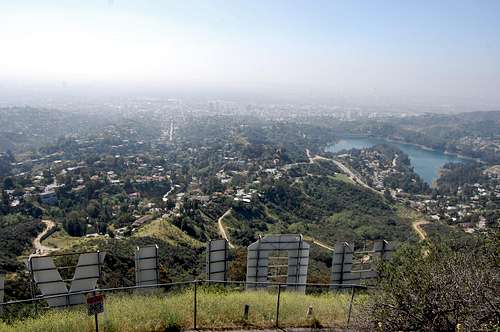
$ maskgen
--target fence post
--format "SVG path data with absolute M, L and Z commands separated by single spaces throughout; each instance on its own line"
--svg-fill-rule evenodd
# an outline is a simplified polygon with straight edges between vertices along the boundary
M 243 317 L 244 321 L 248 321 L 249 317 L 249 310 L 250 306 L 247 304 L 245 304 L 244 307 L 244 312 Z
M 30 287 L 31 297 L 34 298 L 36 297 L 36 291 L 35 289 L 36 285 L 34 286 L 35 281 L 34 279 L 33 270 L 33 266 L 31 258 L 32 257 L 28 258 L 29 266 L 30 272 L 29 270 L 30 282 Z M 38 316 L 38 302 L 36 301 L 34 301 L 35 312 L 35 316 Z
M 195 280 L 194 283 L 194 293 L 193 304 L 194 308 L 193 313 L 193 320 L 194 330 L 198 329 L 197 328 L 197 286 L 198 280 Z
M 278 329 L 279 325 L 279 321 L 280 303 L 281 285 L 282 284 L 278 284 L 277 302 L 276 313 L 276 326 Z
M 352 306 L 355 293 L 355 287 L 351 286 L 351 298 L 349 303 L 348 318 L 346 328 L 350 327 L 349 326 L 350 320 L 351 318 Z
M 307 319 L 311 319 L 313 316 L 313 307 L 310 305 L 307 310 L 306 315 L 306 317 Z

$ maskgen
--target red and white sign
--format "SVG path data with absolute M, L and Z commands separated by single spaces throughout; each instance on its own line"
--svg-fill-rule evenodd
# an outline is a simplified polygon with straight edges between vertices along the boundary
M 104 296 L 103 294 L 100 294 L 96 295 L 92 295 L 87 297 L 86 300 L 88 311 L 88 315 L 93 315 L 104 312 Z

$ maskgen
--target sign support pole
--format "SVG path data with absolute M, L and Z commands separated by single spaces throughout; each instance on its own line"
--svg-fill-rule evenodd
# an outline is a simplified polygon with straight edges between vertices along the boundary
M 193 309 L 193 320 L 194 330 L 197 330 L 197 288 L 198 280 L 195 280 L 194 283 L 194 288 Z
M 348 316 L 346 328 L 348 328 L 350 323 L 352 308 L 356 288 L 351 286 L 351 298 L 349 303 Z
M 279 328 L 279 322 L 280 304 L 281 286 L 281 284 L 278 284 L 277 300 L 276 311 L 276 320 L 275 324 L 276 328 Z
M 95 324 L 96 332 L 99 332 L 98 318 L 98 314 L 96 312 L 95 315 Z
M 33 264 L 30 256 L 28 259 L 28 260 L 30 268 L 29 274 L 30 278 L 30 287 L 31 297 L 34 298 L 35 298 L 36 295 L 34 283 L 35 283 L 33 273 Z M 35 311 L 35 315 L 38 316 L 38 303 L 36 300 L 34 303 Z
M 94 314 L 95 320 L 95 331 L 98 332 L 99 332 L 98 317 L 98 315 L 97 310 Z M 94 297 L 96 294 L 95 290 L 93 293 Z

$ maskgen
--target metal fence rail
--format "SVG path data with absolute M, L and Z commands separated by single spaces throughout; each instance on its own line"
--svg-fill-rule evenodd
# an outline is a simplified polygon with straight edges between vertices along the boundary
M 87 290 L 68 293 L 71 295 L 84 295 L 97 292 L 103 294 L 116 292 L 131 291 L 139 289 L 164 289 L 175 286 L 192 286 L 193 296 L 193 329 L 198 329 L 198 314 L 199 300 L 198 287 L 201 285 L 238 285 L 246 287 L 250 284 L 254 286 L 270 286 L 276 288 L 276 300 L 275 327 L 279 327 L 280 321 L 280 311 L 282 291 L 288 288 L 293 290 L 298 287 L 321 288 L 325 288 L 327 292 L 333 292 L 333 289 L 337 290 L 341 289 L 350 290 L 350 297 L 348 311 L 347 322 L 346 327 L 350 324 L 352 308 L 356 290 L 365 290 L 369 287 L 355 284 L 337 284 L 315 283 L 290 283 L 268 282 L 232 281 L 197 280 L 188 281 L 165 283 L 161 283 L 149 285 L 140 285 L 119 287 L 107 288 L 98 288 L 94 290 Z M 9 301 L 0 303 L 0 307 L 6 309 L 10 306 L 31 304 L 35 306 L 37 312 L 41 302 L 51 299 L 69 296 L 65 294 L 63 295 L 39 296 L 33 298 L 20 300 Z

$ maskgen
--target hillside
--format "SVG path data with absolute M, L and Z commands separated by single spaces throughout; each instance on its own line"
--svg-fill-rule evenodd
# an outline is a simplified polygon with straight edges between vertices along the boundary
M 256 240 L 259 234 L 284 233 L 302 233 L 331 247 L 338 241 L 355 241 L 357 246 L 370 245 L 370 241 L 383 238 L 396 243 L 417 241 L 409 223 L 385 197 L 354 183 L 333 161 L 318 159 L 313 160 L 304 152 L 318 149 L 332 139 L 332 133 L 312 126 L 300 126 L 294 123 L 270 122 L 254 119 L 224 117 L 222 123 L 220 118 L 196 119 L 187 126 L 179 128 L 180 142 L 173 146 L 149 145 L 138 142 L 135 130 L 126 146 L 120 143 L 125 139 L 96 137 L 94 141 L 65 140 L 43 149 L 60 154 L 61 162 L 56 164 L 48 160 L 47 165 L 54 165 L 41 176 L 37 175 L 44 163 L 34 169 L 32 174 L 15 178 L 9 186 L 20 188 L 58 181 L 57 204 L 45 205 L 33 199 L 33 204 L 44 208 L 45 218 L 53 219 L 60 229 L 45 240 L 44 244 L 57 247 L 63 252 L 75 252 L 99 249 L 108 253 L 105 286 L 130 285 L 133 279 L 133 253 L 137 245 L 157 243 L 160 248 L 160 257 L 165 267 L 161 273 L 162 281 L 182 280 L 203 274 L 203 253 L 205 241 L 221 237 L 217 221 L 228 209 L 233 211 L 223 220 L 232 243 L 241 248 Z M 330 274 L 331 252 L 313 245 L 311 280 L 327 281 Z M 145 215 L 152 215 L 154 220 L 138 227 L 132 227 L 133 221 Z M 240 271 L 235 273 L 232 278 L 242 278 Z M 117 154 L 114 158 L 109 157 L 110 152 Z M 7 296 L 12 293 L 8 287 Z M 121 129 L 116 135 L 122 135 Z
M 311 245 L 307 282 L 329 283 L 331 279 L 332 247 L 339 241 L 354 242 L 356 248 L 370 249 L 374 240 L 384 239 L 403 249 L 420 242 L 411 224 L 429 217 L 429 212 L 449 214 L 447 206 L 456 201 L 455 196 L 443 201 L 436 191 L 424 196 L 428 191 L 414 172 L 408 157 L 401 152 L 382 146 L 337 155 L 324 153 L 324 148 L 336 138 L 332 128 L 288 121 L 226 115 L 177 118 L 175 123 L 160 113 L 150 119 L 140 113 L 135 117 L 105 126 L 104 132 L 79 134 L 62 139 L 25 154 L 7 153 L 1 155 L 0 210 L 1 240 L 7 244 L 0 249 L 0 268 L 8 272 L 5 293 L 6 300 L 31 298 L 31 294 L 22 262 L 33 251 L 32 240 L 44 230 L 42 220 L 51 220 L 57 227 L 40 244 L 57 249 L 58 254 L 100 250 L 106 252 L 100 288 L 131 286 L 135 284 L 134 255 L 137 246 L 155 244 L 159 246 L 160 282 L 182 282 L 205 278 L 205 247 L 209 240 L 227 237 L 231 244 L 228 279 L 235 281 L 246 279 L 246 247 L 261 235 L 281 233 L 301 233 Z M 478 202 L 492 209 L 496 183 L 489 177 L 480 176 L 482 188 L 472 184 L 471 192 L 491 193 Z M 436 222 L 422 227 L 430 240 L 454 237 L 451 226 Z M 444 178 L 453 196 L 459 185 L 479 178 L 465 179 L 460 167 L 448 170 Z M 76 264 L 76 255 L 56 258 L 57 267 Z M 18 317 L 31 316 L 32 306 L 19 306 Z M 71 278 L 72 269 L 65 269 L 62 278 Z M 486 215 L 488 227 L 496 214 Z M 170 320 L 159 317 L 155 324 L 162 324 Z M 213 325 L 218 320 L 215 312 L 210 318 Z M 232 299 L 239 305 L 248 298 Z M 80 317 L 72 311 L 68 317 Z M 35 324 L 45 324 L 42 317 Z M 303 301 L 316 301 L 306 296 Z
M 363 241 L 384 238 L 397 243 L 415 240 L 409 226 L 408 222 L 398 214 L 394 206 L 380 195 L 370 190 L 346 180 L 332 162 L 323 161 L 320 165 L 314 164 L 305 165 L 290 169 L 285 176 L 277 180 L 273 179 L 263 183 L 263 192 L 259 200 L 252 205 L 237 203 L 233 204 L 233 213 L 224 221 L 228 225 L 230 238 L 237 244 L 246 245 L 254 240 L 256 235 L 260 233 L 301 233 L 333 245 L 336 241 L 354 241 L 361 245 Z
M 59 110 L 28 107 L 10 107 L 8 108 L 0 108 L 0 152 L 8 150 L 22 151 L 28 149 L 39 148 L 47 144 L 56 142 L 60 138 L 69 135 L 82 135 L 94 131 L 101 124 L 102 117 L 97 118 L 88 114 L 73 112 L 63 112 Z

